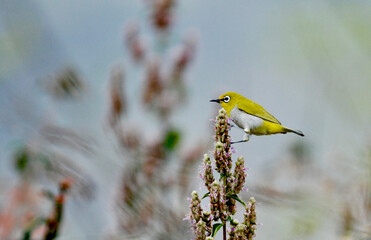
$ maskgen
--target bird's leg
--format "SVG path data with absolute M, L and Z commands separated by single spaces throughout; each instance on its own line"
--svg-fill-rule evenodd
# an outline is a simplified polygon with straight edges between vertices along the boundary
M 245 140 L 242 140 L 238 141 L 229 143 L 232 144 L 230 145 L 238 143 L 247 142 Z
M 248 141 L 251 134 L 250 135 L 250 130 L 246 130 L 245 128 L 244 132 L 245 130 L 245 133 L 243 137 L 244 142 L 245 141 Z
M 245 132 L 243 139 L 239 141 L 233 142 L 230 143 L 232 144 L 246 142 L 249 140 L 250 135 L 251 135 L 249 131 L 244 130 Z

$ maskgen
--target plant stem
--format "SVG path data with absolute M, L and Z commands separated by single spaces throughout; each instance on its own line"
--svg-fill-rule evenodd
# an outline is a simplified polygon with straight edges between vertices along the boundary
M 224 221 L 223 224 L 223 240 L 224 240 L 228 239 L 226 237 L 227 230 L 226 232 L 226 227 L 227 221 Z M 223 169 L 224 177 L 224 184 L 225 188 L 223 189 L 226 189 L 227 185 L 227 170 L 225 169 Z M 226 195 L 227 195 L 226 191 L 225 194 Z
M 223 227 L 223 240 L 226 240 L 226 222 L 224 222 Z
M 228 221 L 225 221 L 223 227 L 223 240 L 224 240 L 228 239 L 226 237 L 227 232 L 226 227 L 226 225 Z M 227 169 L 224 169 L 224 184 L 226 190 L 227 188 L 227 171 L 228 173 Z M 225 194 L 227 196 L 227 193 L 226 191 Z M 225 200 L 227 200 L 227 197 L 226 198 Z

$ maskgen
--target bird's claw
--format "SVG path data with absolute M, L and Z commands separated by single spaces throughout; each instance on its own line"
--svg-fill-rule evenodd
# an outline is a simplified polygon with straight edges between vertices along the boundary
M 232 144 L 230 145 L 238 143 L 247 142 L 249 140 L 242 140 L 238 141 L 229 143 Z
M 228 123 L 229 127 L 232 127 L 230 128 L 235 127 L 236 127 L 236 126 L 230 123 Z

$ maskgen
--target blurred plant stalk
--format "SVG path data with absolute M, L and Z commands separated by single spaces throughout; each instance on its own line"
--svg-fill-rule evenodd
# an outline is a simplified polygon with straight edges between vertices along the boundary
M 48 192 L 44 196 L 53 202 L 53 207 L 50 216 L 46 218 L 42 217 L 38 217 L 30 215 L 25 225 L 25 228 L 22 240 L 40 239 L 43 234 L 43 240 L 52 240 L 57 238 L 60 228 L 63 217 L 63 212 L 67 192 L 70 188 L 72 183 L 72 179 L 67 178 L 60 182 L 59 187 L 59 192 L 55 197 L 53 193 Z
M 180 143 L 184 138 L 181 131 L 182 127 L 171 121 L 176 109 L 180 108 L 187 96 L 185 74 L 194 58 L 196 46 L 196 39 L 194 35 L 187 35 L 182 43 L 177 45 L 175 53 L 168 63 L 166 55 L 174 48 L 167 42 L 161 45 L 161 52 L 151 48 L 144 41 L 139 28 L 140 24 L 133 22 L 126 25 L 124 38 L 126 50 L 133 63 L 144 70 L 144 81 L 139 94 L 127 101 L 126 82 L 130 73 L 128 69 L 121 65 L 113 67 L 109 80 L 109 103 L 108 122 L 126 165 L 122 173 L 122 180 L 118 188 L 116 214 L 119 227 L 119 234 L 149 234 L 152 239 L 162 239 L 177 236 L 183 237 L 187 232 L 182 219 L 186 212 L 186 207 L 181 203 L 188 191 L 196 163 L 206 149 L 206 143 L 200 140 L 196 141 L 187 149 L 181 149 Z M 166 34 L 170 34 L 170 27 L 173 23 L 175 0 L 157 0 L 148 2 L 150 13 L 150 26 L 154 28 L 157 37 L 162 37 Z M 131 126 L 130 121 L 132 104 L 136 99 L 149 115 L 154 115 L 155 119 L 148 119 L 149 125 L 154 127 L 158 133 L 158 137 L 154 137 L 148 142 L 142 137 L 146 134 L 141 130 Z

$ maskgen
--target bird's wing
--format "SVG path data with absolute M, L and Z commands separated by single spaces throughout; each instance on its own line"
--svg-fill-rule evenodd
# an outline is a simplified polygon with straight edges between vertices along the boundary
M 244 101 L 242 104 L 241 102 L 237 104 L 238 109 L 247 113 L 253 115 L 262 119 L 268 121 L 281 125 L 281 123 L 273 116 L 268 112 L 260 105 L 248 99 L 245 99 L 249 101 Z

